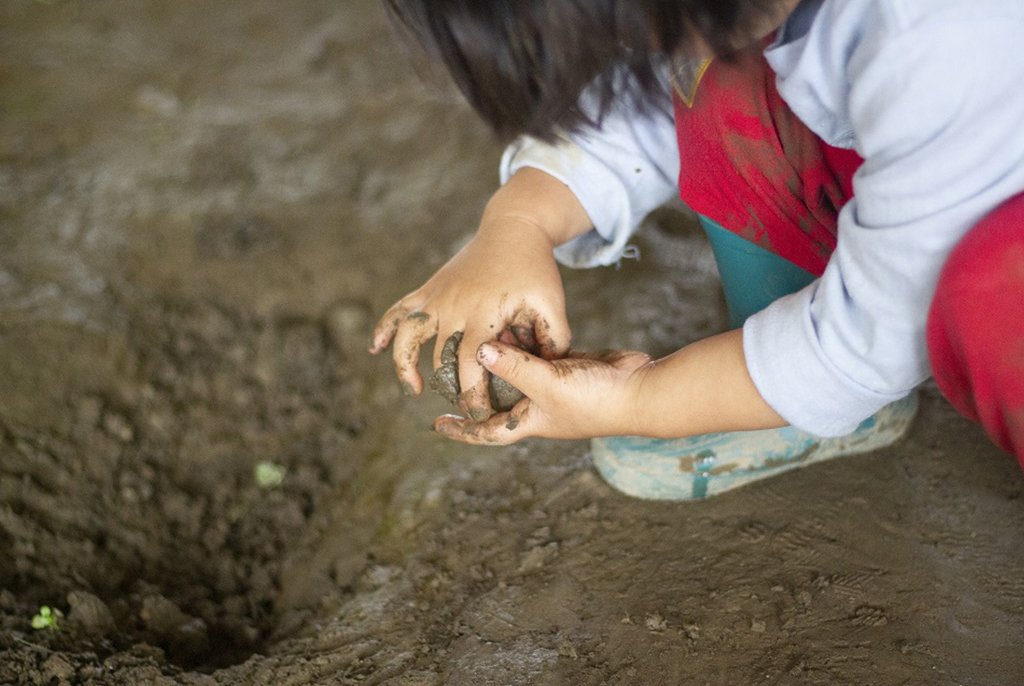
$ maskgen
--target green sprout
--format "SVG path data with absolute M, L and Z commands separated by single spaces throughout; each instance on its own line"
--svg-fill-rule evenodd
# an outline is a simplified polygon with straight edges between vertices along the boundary
M 256 464 L 254 470 L 254 477 L 257 484 L 260 488 L 267 490 L 273 489 L 279 487 L 283 482 L 285 476 L 286 470 L 284 466 L 271 462 L 263 461 Z
M 38 613 L 32 618 L 31 623 L 32 628 L 37 630 L 50 629 L 57 629 L 59 619 L 63 617 L 63 613 L 59 610 L 45 605 L 40 607 Z

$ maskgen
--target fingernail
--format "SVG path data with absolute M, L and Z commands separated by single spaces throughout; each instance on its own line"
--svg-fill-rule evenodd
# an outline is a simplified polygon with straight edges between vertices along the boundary
M 487 343 L 483 343 L 478 350 L 478 358 L 481 363 L 485 365 L 493 364 L 497 360 L 499 353 L 496 347 Z
M 476 422 L 480 422 L 486 420 L 490 415 L 488 411 L 484 409 L 474 408 L 469 410 L 470 417 Z
M 412 396 L 416 395 L 414 387 L 410 383 L 406 381 L 402 381 L 401 384 L 402 390 L 405 396 Z
M 452 438 L 456 432 L 451 423 L 447 422 L 442 423 L 435 423 L 433 426 L 433 431 L 443 438 Z

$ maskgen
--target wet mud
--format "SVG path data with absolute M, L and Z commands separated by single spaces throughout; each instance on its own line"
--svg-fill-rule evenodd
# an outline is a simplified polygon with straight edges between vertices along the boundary
M 1014 684 L 1024 676 L 1024 507 L 1020 469 L 926 386 L 919 416 L 905 441 L 880 452 L 812 466 L 705 502 L 645 503 L 615 493 L 595 475 L 586 443 L 538 442 L 490 450 L 446 443 L 426 428 L 449 407 L 440 397 L 405 398 L 388 361 L 365 354 L 375 317 L 438 268 L 469 236 L 497 177 L 498 147 L 458 100 L 419 84 L 374 2 L 314 0 L 286 7 L 270 1 L 9 1 L 0 6 L 0 616 L 0 684 L 396 684 Z M 711 255 L 695 227 L 676 210 L 655 214 L 636 241 L 643 256 L 616 269 L 564 274 L 575 348 L 637 348 L 658 355 L 725 326 Z
M 442 348 L 440 365 L 431 375 L 429 384 L 431 389 L 451 404 L 457 406 L 461 390 L 458 374 L 458 353 L 463 335 L 462 332 L 456 332 L 447 339 Z M 500 377 L 490 375 L 488 379 L 488 390 L 491 406 L 495 411 L 504 412 L 510 410 L 525 397 L 519 390 Z

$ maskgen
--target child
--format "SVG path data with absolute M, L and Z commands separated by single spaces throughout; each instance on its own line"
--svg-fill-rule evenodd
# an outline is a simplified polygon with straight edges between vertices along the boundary
M 475 238 L 425 284 L 396 303 L 379 322 L 370 351 L 377 354 L 393 342 L 397 374 L 412 394 L 424 387 L 416 368 L 420 346 L 435 335 L 435 368 L 445 339 L 463 331 L 458 367 L 464 417 L 441 416 L 434 428 L 445 436 L 472 443 L 503 444 L 524 438 L 651 437 L 594 439 L 595 462 L 612 484 L 637 496 L 679 498 L 702 497 L 809 461 L 880 447 L 900 437 L 914 412 L 913 389 L 932 374 L 958 411 L 981 422 L 995 442 L 1024 460 L 1024 314 L 1024 152 L 1024 5 L 1018 0 L 537 0 L 386 0 L 390 11 L 433 57 L 443 62 L 473 107 L 500 136 L 517 137 L 502 161 L 503 184 L 488 204 Z M 656 361 L 634 350 L 591 355 L 572 352 L 556 258 L 573 267 L 615 263 L 642 216 L 677 193 L 702 219 L 716 253 L 736 327 Z M 528 396 L 507 413 L 492 413 L 487 394 L 488 371 L 510 382 Z

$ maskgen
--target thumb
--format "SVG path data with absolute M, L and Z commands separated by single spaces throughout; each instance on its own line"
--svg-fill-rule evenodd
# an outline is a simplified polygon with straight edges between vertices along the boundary
M 477 358 L 481 365 L 491 373 L 503 379 L 529 397 L 549 384 L 552 368 L 550 363 L 517 347 L 495 342 L 486 342 L 478 348 Z

